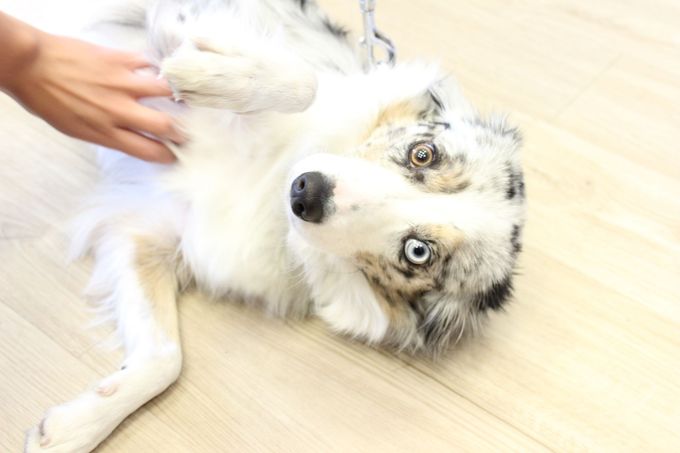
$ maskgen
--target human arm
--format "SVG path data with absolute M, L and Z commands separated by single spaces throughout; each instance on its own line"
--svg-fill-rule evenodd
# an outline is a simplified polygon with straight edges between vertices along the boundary
M 150 65 L 140 54 L 112 50 L 75 39 L 48 34 L 1 12 L 0 14 L 0 88 L 22 104 L 26 109 L 40 117 L 65 134 L 116 149 L 146 160 L 171 163 L 174 159 L 172 152 L 164 145 L 147 134 L 178 143 L 184 140 L 173 124 L 172 117 L 142 105 L 137 100 L 143 97 L 170 96 L 172 93 L 166 82 L 149 75 L 141 75 L 135 71 Z

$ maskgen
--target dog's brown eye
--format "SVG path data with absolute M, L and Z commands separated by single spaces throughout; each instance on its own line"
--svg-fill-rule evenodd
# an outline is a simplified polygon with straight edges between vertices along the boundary
M 434 145 L 427 143 L 421 143 L 413 146 L 409 152 L 410 156 L 410 160 L 411 164 L 417 167 L 424 167 L 430 165 L 434 159 L 435 154 L 435 150 Z

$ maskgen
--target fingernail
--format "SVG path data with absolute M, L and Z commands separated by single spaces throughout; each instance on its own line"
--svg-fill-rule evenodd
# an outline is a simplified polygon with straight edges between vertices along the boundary
M 185 143 L 188 139 L 187 135 L 183 127 L 175 122 L 170 134 L 166 137 L 176 144 L 181 144 Z
M 187 141 L 186 137 L 183 136 L 178 133 L 175 133 L 171 135 L 173 136 L 168 137 L 169 140 L 178 145 L 182 145 L 183 144 Z
M 160 76 L 156 78 L 158 82 L 159 83 L 163 85 L 165 87 L 171 90 L 172 90 L 172 88 L 168 80 Z
M 173 127 L 172 127 L 174 132 L 176 132 L 178 136 L 182 139 L 182 143 L 186 142 L 189 138 L 189 133 L 187 130 L 186 126 L 180 121 L 176 119 L 174 122 Z
M 163 157 L 162 162 L 165 163 L 172 163 L 176 161 L 177 159 L 176 155 L 170 150 L 169 150 L 168 154 Z

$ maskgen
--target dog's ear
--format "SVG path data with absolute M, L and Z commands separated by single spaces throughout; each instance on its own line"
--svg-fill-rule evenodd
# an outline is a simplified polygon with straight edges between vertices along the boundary
M 390 104 L 381 109 L 380 113 L 377 120 L 376 125 L 380 126 L 402 121 L 412 121 L 425 118 L 430 117 L 431 113 L 436 107 L 428 93 Z
M 429 114 L 438 117 L 445 117 L 449 112 L 453 112 L 463 118 L 475 116 L 475 110 L 463 96 L 458 83 L 453 76 L 449 75 L 438 80 L 429 87 L 425 96 L 429 102 Z
M 436 357 L 445 352 L 450 345 L 455 343 L 460 339 L 467 329 L 472 328 L 477 324 L 476 315 L 469 310 L 464 309 L 457 301 L 444 297 L 430 304 L 418 328 L 419 333 L 421 336 L 425 352 L 434 357 Z
M 414 96 L 391 103 L 383 107 L 378 118 L 377 124 L 382 125 L 406 120 L 408 121 L 421 119 L 422 120 L 433 120 L 442 117 L 449 108 L 449 101 L 451 97 L 447 92 L 444 86 L 438 82 Z

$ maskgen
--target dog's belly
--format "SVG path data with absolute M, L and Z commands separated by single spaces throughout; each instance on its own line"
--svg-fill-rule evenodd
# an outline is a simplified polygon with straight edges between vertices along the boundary
M 190 266 L 199 285 L 215 293 L 237 292 L 247 296 L 266 297 L 270 294 L 289 285 L 289 275 L 292 271 L 285 245 L 285 233 L 278 222 L 273 222 L 271 214 L 264 224 L 260 218 L 241 203 L 210 212 L 195 206 L 189 212 L 185 229 L 182 235 L 182 251 L 184 258 Z
M 287 248 L 288 223 L 286 205 L 286 182 L 288 163 L 283 154 L 271 155 L 254 141 L 238 138 L 239 134 L 227 134 L 223 128 L 221 132 L 227 139 L 216 141 L 212 132 L 210 142 L 196 141 L 186 153 L 197 157 L 188 159 L 172 180 L 182 186 L 182 197 L 190 201 L 181 237 L 181 248 L 184 259 L 192 271 L 199 286 L 215 294 L 236 294 L 243 297 L 261 299 L 270 310 L 280 314 L 307 311 L 306 287 L 300 281 L 300 272 Z M 204 121 L 202 133 L 207 131 Z

